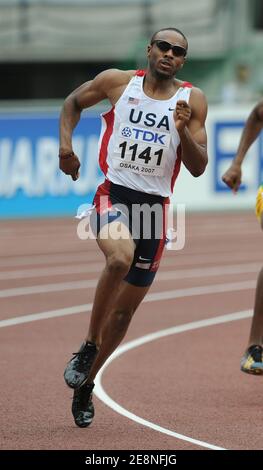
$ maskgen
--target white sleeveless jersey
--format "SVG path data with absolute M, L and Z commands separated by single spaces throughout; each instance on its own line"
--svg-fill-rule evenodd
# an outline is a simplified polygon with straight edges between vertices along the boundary
M 174 123 L 173 114 L 177 101 L 182 100 L 189 101 L 192 84 L 184 82 L 174 95 L 169 100 L 155 100 L 144 94 L 143 86 L 144 71 L 137 71 L 135 76 L 131 80 L 116 104 L 110 111 L 101 114 L 102 126 L 99 144 L 99 161 L 100 167 L 107 179 L 114 183 L 139 191 L 166 197 L 172 194 L 175 181 L 179 173 L 181 161 L 180 154 L 180 139 Z

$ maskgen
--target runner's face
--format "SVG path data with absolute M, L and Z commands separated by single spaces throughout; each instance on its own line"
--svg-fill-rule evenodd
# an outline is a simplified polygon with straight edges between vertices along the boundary
M 181 55 L 177 55 L 172 49 L 165 51 L 158 47 L 158 42 L 154 42 L 154 43 L 148 46 L 148 51 L 149 67 L 152 73 L 160 79 L 167 79 L 171 78 L 175 76 L 177 72 L 184 64 L 185 60 L 185 56 Z M 187 49 L 187 43 L 185 39 L 178 33 L 174 31 L 167 30 L 158 32 L 153 41 L 161 40 L 165 41 L 171 44 Z

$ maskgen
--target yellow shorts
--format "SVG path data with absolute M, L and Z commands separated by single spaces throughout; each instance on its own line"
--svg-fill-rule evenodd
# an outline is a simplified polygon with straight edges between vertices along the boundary
M 256 203 L 255 210 L 256 216 L 260 222 L 263 212 L 263 184 L 261 184 L 258 190 L 257 196 L 256 199 Z

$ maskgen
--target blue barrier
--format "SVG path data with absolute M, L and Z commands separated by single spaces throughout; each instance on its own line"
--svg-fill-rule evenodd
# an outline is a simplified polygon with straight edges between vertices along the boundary
M 103 177 L 98 165 L 97 148 L 100 129 L 100 118 L 98 114 L 84 114 L 75 130 L 73 141 L 74 149 L 81 162 L 81 171 L 79 180 L 75 183 L 58 169 L 58 113 L 43 113 L 8 114 L 0 115 L 0 218 L 46 216 L 63 216 L 75 214 L 79 205 L 91 202 L 98 184 L 102 181 Z

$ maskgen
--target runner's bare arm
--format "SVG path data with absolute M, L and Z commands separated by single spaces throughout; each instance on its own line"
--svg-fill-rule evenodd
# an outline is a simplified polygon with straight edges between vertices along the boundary
M 196 177 L 200 176 L 205 170 L 208 161 L 207 150 L 207 137 L 205 127 L 205 122 L 207 114 L 207 103 L 204 95 L 199 89 L 195 88 L 192 90 L 189 105 L 184 101 L 178 101 L 174 116 L 175 124 L 181 140 L 182 156 L 182 161 L 191 174 Z
M 98 103 L 107 98 L 113 103 L 118 97 L 118 92 L 121 92 L 121 88 L 126 86 L 132 75 L 133 71 L 122 71 L 115 69 L 109 69 L 98 74 L 94 79 L 83 84 L 72 92 L 65 100 L 60 116 L 60 154 L 72 152 L 72 134 L 74 129 L 79 121 L 82 110 Z
M 247 120 L 244 127 L 236 155 L 227 171 L 223 174 L 222 179 L 226 185 L 230 187 L 234 191 L 232 192 L 237 192 L 241 184 L 242 178 L 242 169 L 241 171 L 242 164 L 248 150 L 254 141 L 255 141 L 263 127 L 263 99 L 254 107 Z

